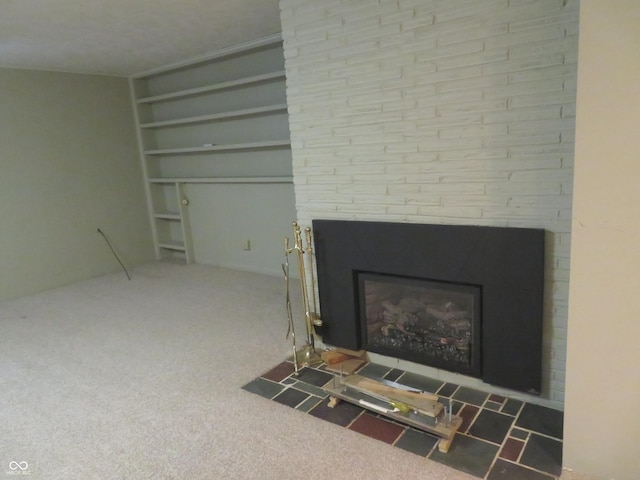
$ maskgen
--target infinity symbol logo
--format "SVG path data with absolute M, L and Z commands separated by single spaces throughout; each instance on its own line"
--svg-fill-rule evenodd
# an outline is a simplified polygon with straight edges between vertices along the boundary
M 9 463 L 9 468 L 13 471 L 19 469 L 23 471 L 28 469 L 28 463 L 25 461 L 20 462 L 12 461 L 10 462 Z

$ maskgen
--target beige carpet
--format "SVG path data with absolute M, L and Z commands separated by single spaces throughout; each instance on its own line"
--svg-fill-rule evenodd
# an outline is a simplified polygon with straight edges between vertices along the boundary
M 285 339 L 284 281 L 280 278 L 197 265 L 152 264 L 133 270 L 131 282 L 121 272 L 28 297 L 0 302 L 0 477 L 26 473 L 37 479 L 370 479 L 470 479 L 474 478 L 413 454 L 331 424 L 242 390 L 242 386 L 286 357 L 291 347 Z

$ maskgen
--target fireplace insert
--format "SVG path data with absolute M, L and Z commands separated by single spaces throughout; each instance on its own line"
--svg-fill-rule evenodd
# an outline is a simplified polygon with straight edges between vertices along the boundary
M 357 274 L 358 280 L 358 313 L 361 329 L 362 348 L 369 351 L 422 363 L 477 377 L 481 377 L 480 336 L 480 288 L 476 286 L 440 282 L 404 277 L 361 272 Z
M 503 227 L 461 226 L 315 219 L 313 223 L 320 309 L 323 322 L 323 339 L 325 344 L 352 349 L 362 349 L 480 378 L 487 383 L 540 395 L 541 385 L 545 230 L 539 229 Z

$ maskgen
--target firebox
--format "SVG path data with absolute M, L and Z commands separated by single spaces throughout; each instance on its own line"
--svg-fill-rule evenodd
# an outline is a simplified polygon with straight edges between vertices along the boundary
M 313 225 L 320 309 L 323 322 L 323 340 L 325 344 L 352 349 L 362 349 L 479 378 L 490 384 L 534 394 L 541 394 L 545 230 L 525 228 L 418 224 L 315 219 Z
M 477 377 L 481 377 L 480 308 L 480 290 L 479 286 L 456 284 L 390 275 L 361 272 L 357 274 L 358 280 L 358 316 L 360 321 L 362 346 L 365 350 L 432 366 Z

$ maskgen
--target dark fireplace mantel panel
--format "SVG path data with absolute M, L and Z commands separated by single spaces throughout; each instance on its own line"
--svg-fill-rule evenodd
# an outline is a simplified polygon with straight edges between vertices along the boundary
M 418 224 L 331 220 L 313 220 L 320 309 L 324 324 L 323 339 L 327 344 L 353 349 L 361 348 L 359 315 L 357 309 L 357 272 L 369 272 L 480 286 L 482 292 L 481 321 L 481 378 L 487 383 L 539 395 L 541 387 L 544 263 L 544 245 L 545 233 L 544 229 Z

